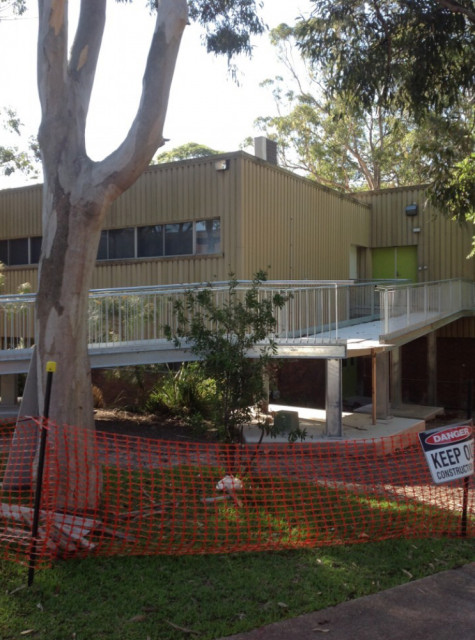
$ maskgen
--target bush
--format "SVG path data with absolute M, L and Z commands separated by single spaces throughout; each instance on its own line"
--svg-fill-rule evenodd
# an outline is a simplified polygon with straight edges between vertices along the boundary
M 289 298 L 281 292 L 262 288 L 268 274 L 260 270 L 254 277 L 251 283 L 240 284 L 231 273 L 226 292 L 217 294 L 212 285 L 186 291 L 184 297 L 174 302 L 175 324 L 173 328 L 169 325 L 165 326 L 165 335 L 178 347 L 188 343 L 191 352 L 198 357 L 207 376 L 215 381 L 219 402 L 215 402 L 215 425 L 223 434 L 227 442 L 239 442 L 243 426 L 252 419 L 252 407 L 263 401 L 267 402 L 263 378 L 268 369 L 271 356 L 276 354 L 277 348 L 273 336 L 277 324 L 275 312 L 283 307 Z
M 147 402 L 147 410 L 154 413 L 164 411 L 196 422 L 196 417 L 191 417 L 198 415 L 205 420 L 213 420 L 218 401 L 215 380 L 205 376 L 204 371 L 200 363 L 182 364 L 178 371 L 169 370 L 159 381 L 152 391 Z
M 146 403 L 150 393 L 159 378 L 167 369 L 165 365 L 154 365 L 150 364 L 91 370 L 92 382 L 102 390 L 104 406 L 140 414 L 146 412 Z

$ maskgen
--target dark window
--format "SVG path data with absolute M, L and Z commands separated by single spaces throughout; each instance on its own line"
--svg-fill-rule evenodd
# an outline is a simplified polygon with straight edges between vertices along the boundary
M 30 263 L 35 264 L 39 263 L 41 251 L 42 237 L 31 237 L 30 240 Z
M 165 225 L 165 255 L 169 256 L 176 255 L 191 255 L 193 252 L 193 222 L 186 222 L 184 223 L 169 224 Z
M 21 239 L 9 240 L 9 265 L 19 265 L 28 264 L 28 238 L 19 238 Z
M 137 232 L 137 252 L 138 257 L 144 257 L 163 256 L 163 225 L 152 226 L 138 227 Z
M 220 218 L 215 219 L 196 221 L 196 254 L 210 254 L 220 252 Z
M 3 264 L 8 265 L 8 240 L 4 240 L 0 241 L 0 260 Z
M 132 258 L 139 258 L 201 254 L 202 255 L 217 253 L 221 251 L 221 231 L 219 218 L 193 222 L 171 223 L 163 225 L 155 225 L 108 230 L 102 231 L 97 254 L 97 260 L 114 260 Z
M 108 234 L 107 229 L 101 232 L 97 256 L 97 260 L 108 260 Z
M 109 241 L 108 245 L 108 258 L 112 259 L 135 258 L 134 233 L 134 228 L 125 228 L 123 229 L 108 230 Z

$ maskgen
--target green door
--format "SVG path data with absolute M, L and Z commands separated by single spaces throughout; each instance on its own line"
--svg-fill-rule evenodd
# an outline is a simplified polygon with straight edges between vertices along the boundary
M 373 249 L 372 254 L 373 279 L 405 279 L 414 282 L 418 282 L 418 269 L 417 246 L 407 246 L 403 247 L 392 247 Z

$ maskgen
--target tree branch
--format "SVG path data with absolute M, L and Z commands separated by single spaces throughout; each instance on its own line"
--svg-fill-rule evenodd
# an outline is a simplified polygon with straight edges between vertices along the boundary
M 174 70 L 182 35 L 187 22 L 187 0 L 163 0 L 159 3 L 156 23 L 142 84 L 142 95 L 136 116 L 128 133 L 122 144 L 104 160 L 94 166 L 94 183 L 110 184 L 114 192 L 110 197 L 115 198 L 132 185 L 148 165 L 158 147 L 163 144 L 163 129 Z
M 469 7 L 465 6 L 461 4 L 455 0 L 436 0 L 437 3 L 443 7 L 446 8 L 453 13 L 459 13 L 465 15 L 470 22 L 475 23 L 475 11 Z
M 42 119 L 40 131 L 46 139 L 51 124 L 57 122 L 66 109 L 67 93 L 67 77 L 66 73 L 67 59 L 68 30 L 67 15 L 67 0 L 38 0 L 39 23 L 37 57 L 37 68 L 39 95 L 42 112 Z
M 74 105 L 73 110 L 75 114 L 75 124 L 77 139 L 85 154 L 85 138 L 86 122 L 98 59 L 103 36 L 106 18 L 106 0 L 82 0 L 78 25 L 74 42 L 72 48 L 68 71 L 71 93 L 71 99 Z
M 348 152 L 354 157 L 358 164 L 364 176 L 371 191 L 378 187 L 375 185 L 375 181 L 364 159 L 358 150 L 356 140 L 354 149 L 348 144 L 344 145 Z

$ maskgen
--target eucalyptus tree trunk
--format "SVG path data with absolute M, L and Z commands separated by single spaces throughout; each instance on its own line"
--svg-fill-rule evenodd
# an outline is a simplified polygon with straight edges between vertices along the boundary
M 56 447 L 59 464 L 53 479 L 58 491 L 55 500 L 55 508 L 82 510 L 96 509 L 100 496 L 100 466 L 94 453 L 94 426 L 90 368 L 87 346 L 87 316 L 88 298 L 102 225 L 110 204 L 138 178 L 163 142 L 163 129 L 171 83 L 182 34 L 187 21 L 187 0 L 161 0 L 144 75 L 141 100 L 136 116 L 124 141 L 111 155 L 99 162 L 94 162 L 87 156 L 85 140 L 86 120 L 105 23 L 106 0 L 81 0 L 80 18 L 68 60 L 68 0 L 39 0 L 38 83 L 42 114 L 39 137 L 44 173 L 42 220 L 43 235 L 36 306 L 35 354 L 30 367 L 20 415 L 32 414 L 32 408 L 43 409 L 47 361 L 57 362 L 49 415 L 55 426 L 49 437 Z M 31 477 L 31 467 L 35 455 L 34 446 L 25 458 L 25 428 L 19 438 L 15 436 L 4 479 L 4 487 L 25 484 Z M 66 449 L 74 448 L 74 456 L 66 456 Z M 80 439 L 74 436 L 80 428 Z

